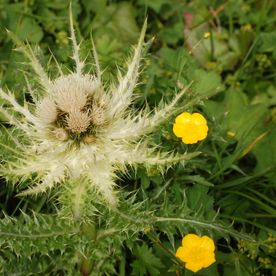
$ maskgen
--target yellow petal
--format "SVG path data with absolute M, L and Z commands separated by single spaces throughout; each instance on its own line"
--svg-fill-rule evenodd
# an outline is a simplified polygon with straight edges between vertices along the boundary
M 201 246 L 204 250 L 212 252 L 214 252 L 215 248 L 215 245 L 213 240 L 207 236 L 203 236 L 202 238 L 201 236 L 201 242 L 202 242 Z
M 194 133 L 193 128 L 194 130 L 194 125 L 188 122 L 188 123 L 183 124 L 177 123 L 174 124 L 173 129 L 174 134 L 178 137 L 188 137 L 195 135 L 192 133 Z M 190 138 L 186 138 L 188 139 Z
M 187 112 L 183 112 L 183 113 L 177 116 L 175 120 L 175 123 L 180 124 L 186 124 L 190 122 L 191 120 L 191 116 L 192 116 L 191 114 Z
M 183 257 L 184 259 L 185 254 L 185 250 L 181 245 L 177 250 L 175 254 L 176 257 L 180 259 L 184 262 Z
M 187 135 L 183 137 L 182 138 L 183 143 L 188 144 L 194 144 L 198 142 L 198 139 L 193 136 L 187 136 Z
M 207 124 L 207 122 L 205 118 L 199 113 L 193 113 L 191 116 L 191 120 L 197 125 L 203 125 Z
M 202 264 L 199 262 L 187 262 L 185 266 L 185 268 L 194 272 L 194 273 L 198 271 L 203 268 Z
M 204 140 L 207 136 L 208 130 L 208 126 L 206 125 L 200 125 L 199 127 L 198 125 L 197 134 L 197 138 L 199 141 Z
M 196 128 L 194 124 L 190 123 L 187 123 L 184 128 L 185 131 L 184 131 L 182 136 L 183 140 L 182 138 L 183 143 L 188 144 L 192 144 L 197 142 Z
M 181 124 L 176 124 L 176 122 L 173 126 L 173 130 L 174 134 L 178 137 L 182 137 L 184 135 L 185 131 L 183 127 L 182 128 Z
M 212 252 L 205 252 L 205 253 L 202 257 L 202 265 L 204 268 L 208 267 L 216 261 L 215 256 L 216 255 Z
M 201 243 L 201 237 L 197 236 L 199 235 L 193 234 L 187 234 L 182 240 L 182 246 L 185 248 L 193 248 L 200 247 Z
M 189 262 L 194 260 L 194 256 L 191 248 L 189 248 L 179 247 L 177 250 L 175 255 L 184 262 Z

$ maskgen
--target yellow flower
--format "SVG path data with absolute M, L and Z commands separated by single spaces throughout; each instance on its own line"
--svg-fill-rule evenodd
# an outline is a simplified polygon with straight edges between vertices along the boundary
M 215 262 L 215 253 L 214 255 L 215 248 L 214 241 L 210 238 L 206 236 L 201 237 L 194 234 L 187 234 L 182 240 L 182 245 L 177 250 L 175 255 L 182 261 L 185 262 L 185 268 L 194 272 L 196 272 L 203 268 L 205 268 L 209 266 Z
M 176 136 L 182 138 L 183 143 L 188 144 L 193 144 L 205 139 L 207 136 L 208 128 L 206 119 L 200 114 L 199 113 L 195 113 L 191 114 L 187 112 L 184 112 L 176 117 L 174 126 L 173 127 L 173 131 Z
M 236 136 L 236 132 L 232 131 L 228 131 L 227 134 L 228 136 L 232 137 Z
M 211 33 L 209 32 L 205 32 L 203 35 L 203 36 L 205 39 L 210 37 L 211 35 Z

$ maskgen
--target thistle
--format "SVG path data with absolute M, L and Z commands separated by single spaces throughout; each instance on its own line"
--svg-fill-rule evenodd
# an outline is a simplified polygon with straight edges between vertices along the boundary
M 70 18 L 70 27 L 75 70 L 69 74 L 64 74 L 58 65 L 59 75 L 54 80 L 50 79 L 28 44 L 20 45 L 35 71 L 37 79 L 41 86 L 40 93 L 31 92 L 33 102 L 20 105 L 11 92 L 0 89 L 0 96 L 10 108 L 1 106 L 0 111 L 6 118 L 9 123 L 23 135 L 19 138 L 11 136 L 17 148 L 9 149 L 15 154 L 16 159 L 6 161 L 1 167 L 1 174 L 6 177 L 13 176 L 16 183 L 28 179 L 32 179 L 27 189 L 23 191 L 18 195 L 34 195 L 49 191 L 57 185 L 63 189 L 71 189 L 72 198 L 71 202 L 75 214 L 79 213 L 79 206 L 83 196 L 91 189 L 97 191 L 103 201 L 111 208 L 115 208 L 118 202 L 115 190 L 116 173 L 141 164 L 147 167 L 156 166 L 162 171 L 171 165 L 194 157 L 198 153 L 182 154 L 175 154 L 171 152 L 161 152 L 157 145 L 153 145 L 150 139 L 149 134 L 155 131 L 159 125 L 165 122 L 180 109 L 175 106 L 189 87 L 182 89 L 170 103 L 149 113 L 144 110 L 138 112 L 131 108 L 140 70 L 139 63 L 142 55 L 146 26 L 144 22 L 139 40 L 125 75 L 119 74 L 118 82 L 108 88 L 103 83 L 101 77 L 102 73 L 95 47 L 92 41 L 95 70 L 94 74 L 84 73 L 85 60 L 81 59 L 79 52 L 80 46 L 77 42 L 73 26 L 72 12 Z M 79 183 L 72 187 L 68 182 Z

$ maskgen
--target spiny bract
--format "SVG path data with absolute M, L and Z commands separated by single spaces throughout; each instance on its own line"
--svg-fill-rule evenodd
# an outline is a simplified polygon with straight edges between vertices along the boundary
M 54 186 L 58 184 L 66 186 L 66 182 L 70 180 L 89 183 L 86 187 L 96 189 L 110 208 L 116 206 L 117 200 L 114 189 L 117 170 L 125 170 L 128 165 L 134 167 L 139 164 L 146 166 L 156 165 L 161 169 L 179 161 L 187 160 L 196 155 L 196 153 L 184 154 L 162 153 L 158 151 L 158 147 L 151 145 L 148 135 L 175 113 L 175 105 L 185 92 L 187 87 L 175 96 L 172 102 L 150 113 L 145 111 L 135 112 L 130 106 L 133 101 L 133 92 L 136 86 L 139 73 L 139 66 L 146 28 L 146 22 L 143 26 L 139 40 L 131 61 L 129 62 L 127 71 L 123 78 L 119 73 L 118 84 L 106 89 L 101 80 L 101 72 L 96 51 L 92 40 L 95 71 L 93 75 L 84 73 L 85 61 L 80 58 L 79 50 L 74 31 L 71 12 L 70 17 L 70 27 L 73 50 L 73 57 L 76 67 L 75 72 L 65 75 L 57 64 L 59 75 L 56 79 L 51 80 L 39 62 L 30 46 L 21 44 L 23 51 L 30 61 L 42 88 L 39 95 L 29 91 L 32 96 L 33 103 L 25 102 L 24 106 L 19 104 L 12 93 L 0 90 L 0 96 L 10 108 L 0 107 L 0 111 L 6 118 L 10 124 L 24 134 L 20 140 L 11 135 L 17 148 L 12 150 L 17 157 L 14 161 L 7 160 L 1 167 L 1 174 L 6 177 L 15 176 L 16 182 L 31 179 L 36 183 L 24 191 L 20 195 L 36 194 L 50 190 Z M 75 192 L 75 197 L 80 197 L 79 192 L 86 189 L 80 189 Z

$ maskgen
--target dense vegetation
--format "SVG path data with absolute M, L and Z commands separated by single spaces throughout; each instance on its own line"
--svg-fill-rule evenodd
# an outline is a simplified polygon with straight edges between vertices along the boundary
M 276 60 L 275 1 L 242 0 L 228 1 L 139 0 L 135 1 L 79 0 L 72 1 L 72 9 L 78 41 L 82 41 L 82 57 L 91 57 L 91 33 L 97 49 L 101 66 L 104 70 L 103 78 L 108 84 L 114 80 L 118 70 L 126 72 L 125 62 L 130 55 L 130 47 L 136 44 L 144 21 L 148 16 L 148 26 L 146 34 L 147 50 L 142 61 L 142 68 L 136 92 L 138 96 L 133 107 L 140 111 L 147 104 L 149 109 L 153 109 L 161 101 L 169 102 L 178 90 L 193 82 L 182 104 L 188 112 L 201 112 L 208 121 L 209 131 L 207 139 L 194 145 L 185 145 L 171 132 L 175 117 L 172 117 L 155 132 L 155 142 L 166 150 L 181 153 L 200 151 L 199 155 L 184 164 L 175 165 L 162 174 L 155 168 L 134 170 L 129 167 L 126 174 L 122 174 L 117 182 L 120 201 L 119 209 L 111 210 L 98 200 L 98 193 L 92 193 L 84 208 L 85 215 L 79 221 L 70 217 L 70 199 L 66 193 L 60 196 L 59 189 L 34 197 L 18 197 L 17 193 L 27 186 L 36 176 L 12 186 L 15 177 L 1 178 L 0 199 L 0 271 L 2 275 L 78 275 L 192 275 L 174 255 L 186 233 L 196 233 L 213 237 L 216 245 L 216 263 L 196 275 L 275 275 L 276 230 L 275 225 L 276 210 L 275 195 L 276 163 Z M 31 86 L 37 86 L 27 59 L 18 50 L 18 46 L 6 32 L 5 28 L 13 32 L 19 41 L 28 41 L 50 76 L 55 77 L 55 59 L 65 72 L 72 67 L 72 53 L 69 29 L 69 1 L 49 0 L 0 0 L 0 86 L 12 90 L 19 102 L 31 99 L 24 75 L 28 77 Z M 16 157 L 12 150 L 15 136 L 19 136 L 7 122 L 5 116 L 0 115 L 1 124 L 0 141 L 0 159 L 12 161 Z M 0 105 L 6 107 L 6 103 L 0 99 Z

